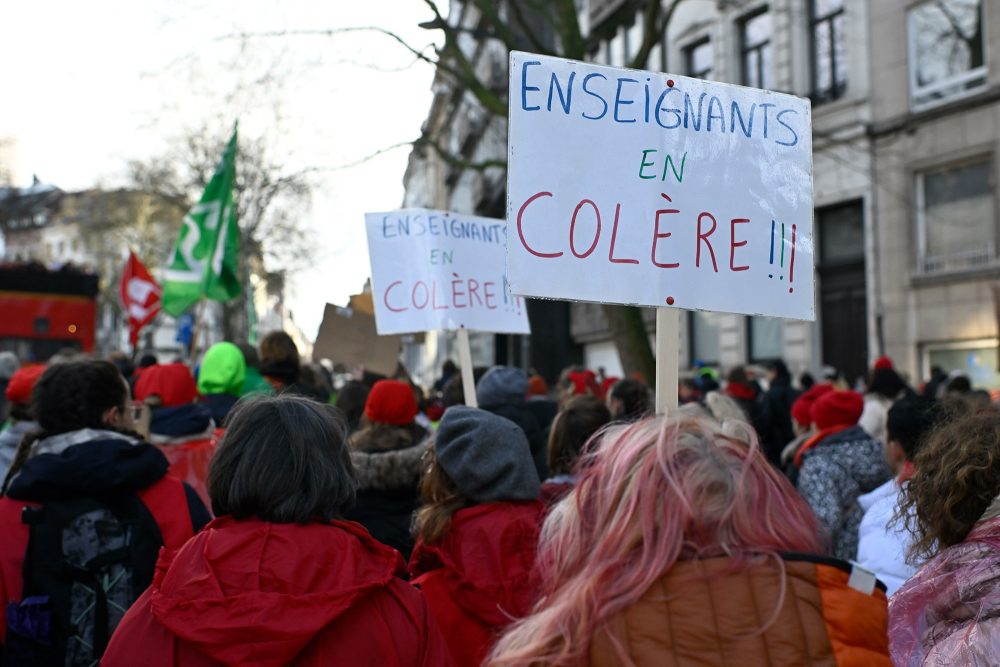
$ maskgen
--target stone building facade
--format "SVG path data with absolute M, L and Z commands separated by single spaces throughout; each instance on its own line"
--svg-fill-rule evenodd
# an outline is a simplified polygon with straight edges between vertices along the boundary
M 993 287 L 1000 275 L 996 158 L 1000 124 L 1000 9 L 986 0 L 680 0 L 661 44 L 650 54 L 647 69 L 775 90 L 811 98 L 813 106 L 816 322 L 686 312 L 681 344 L 682 368 L 701 361 L 722 369 L 782 357 L 794 373 L 834 367 L 852 382 L 862 376 L 875 358 L 887 353 L 915 383 L 934 366 L 968 372 L 980 386 L 1000 386 L 997 368 L 997 326 Z M 436 158 L 414 154 L 406 178 L 406 203 L 503 217 L 503 171 L 457 169 Z M 449 137 L 450 147 L 481 160 L 505 155 L 505 128 L 498 119 L 462 113 L 475 108 L 440 77 L 426 129 Z M 642 32 L 642 3 L 631 0 L 590 0 L 581 5 L 581 19 L 594 45 L 591 61 L 621 67 L 636 55 Z M 611 376 L 621 371 L 617 355 L 599 307 L 572 303 L 567 318 L 573 344 L 588 367 L 603 366 Z M 498 44 L 468 43 L 497 82 L 506 82 L 506 55 Z M 451 7 L 463 21 L 475 22 L 474 9 L 456 0 Z
M 1000 388 L 997 372 L 997 317 L 993 294 L 999 278 L 997 160 L 1000 137 L 1000 4 L 985 0 L 957 0 L 916 3 L 902 0 L 882 0 L 870 3 L 871 31 L 880 37 L 872 40 L 872 113 L 871 134 L 874 152 L 873 212 L 877 222 L 877 298 L 872 319 L 884 350 L 915 375 L 926 376 L 933 366 L 966 372 L 977 386 Z

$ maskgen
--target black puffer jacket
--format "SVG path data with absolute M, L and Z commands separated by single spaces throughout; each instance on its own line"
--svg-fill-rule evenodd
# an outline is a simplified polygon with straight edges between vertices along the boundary
M 780 376 L 772 381 L 768 389 L 761 398 L 758 420 L 755 424 L 765 453 L 769 461 L 780 468 L 780 458 L 782 450 L 795 436 L 791 420 L 791 408 L 798 395 L 791 385 L 790 377 Z
M 363 524 L 375 539 L 396 549 L 408 560 L 413 547 L 413 539 L 410 532 L 412 517 L 419 505 L 418 487 L 427 440 L 426 431 L 414 423 L 404 428 L 381 424 L 371 424 L 356 432 L 350 439 L 352 462 L 359 479 L 359 487 L 355 507 L 344 518 Z

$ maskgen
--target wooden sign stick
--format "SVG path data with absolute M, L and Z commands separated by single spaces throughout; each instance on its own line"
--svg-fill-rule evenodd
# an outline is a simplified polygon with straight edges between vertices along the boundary
M 662 308 L 656 308 L 656 349 L 655 410 L 657 414 L 668 414 L 676 412 L 678 405 L 679 362 L 679 327 L 681 310 L 676 308 Z
M 470 343 L 468 330 L 463 327 L 457 330 L 457 340 L 464 396 L 466 406 L 475 408 L 478 407 L 475 387 Z

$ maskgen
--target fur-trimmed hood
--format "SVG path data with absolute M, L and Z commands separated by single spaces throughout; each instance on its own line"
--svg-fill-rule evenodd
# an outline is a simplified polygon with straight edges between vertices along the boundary
M 424 454 L 431 448 L 431 438 L 425 438 L 418 443 L 401 448 L 386 450 L 363 451 L 352 449 L 351 459 L 359 481 L 359 491 L 390 491 L 415 490 L 419 481 L 422 468 Z

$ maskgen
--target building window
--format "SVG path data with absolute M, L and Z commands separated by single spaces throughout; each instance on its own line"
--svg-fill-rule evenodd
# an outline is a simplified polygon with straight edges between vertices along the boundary
M 992 159 L 986 158 L 924 172 L 917 174 L 915 183 L 918 239 L 918 272 L 929 273 L 963 269 L 992 264 L 996 257 L 996 220 L 993 191 Z
M 740 44 L 742 83 L 747 86 L 768 89 L 772 88 L 772 55 L 771 46 L 772 24 L 771 16 L 766 7 L 743 18 L 740 23 Z
M 782 358 L 784 354 L 783 335 L 783 323 L 781 319 L 761 316 L 753 316 L 748 318 L 748 343 L 750 362 L 762 362 Z
M 986 72 L 983 0 L 934 0 L 914 7 L 908 11 L 908 26 L 911 99 L 914 108 L 925 107 L 976 91 L 986 85 Z
M 929 345 L 924 348 L 924 377 L 929 377 L 931 368 L 938 367 L 947 374 L 960 373 L 968 377 L 975 388 L 988 389 L 1000 389 L 1000 375 L 997 371 L 997 341 L 993 339 L 970 341 L 959 341 Z
M 704 79 L 709 79 L 711 75 L 713 63 L 713 58 L 712 45 L 709 38 L 706 37 L 684 49 L 686 75 L 693 78 Z
M 701 361 L 708 365 L 718 365 L 720 357 L 721 314 L 713 312 L 690 311 L 690 348 L 692 362 Z
M 627 48 L 626 59 L 625 64 L 629 66 L 638 54 L 643 42 L 644 33 L 643 24 L 643 13 L 640 12 L 636 14 L 633 24 L 628 27 L 626 32 Z
M 624 27 L 620 27 L 610 41 L 609 46 L 609 59 L 608 64 L 615 67 L 622 67 L 626 64 L 627 56 L 627 47 L 626 30 Z
M 820 103 L 838 99 L 845 92 L 847 70 L 844 27 L 845 21 L 844 0 L 812 0 L 811 5 L 812 66 L 813 82 L 813 99 Z

